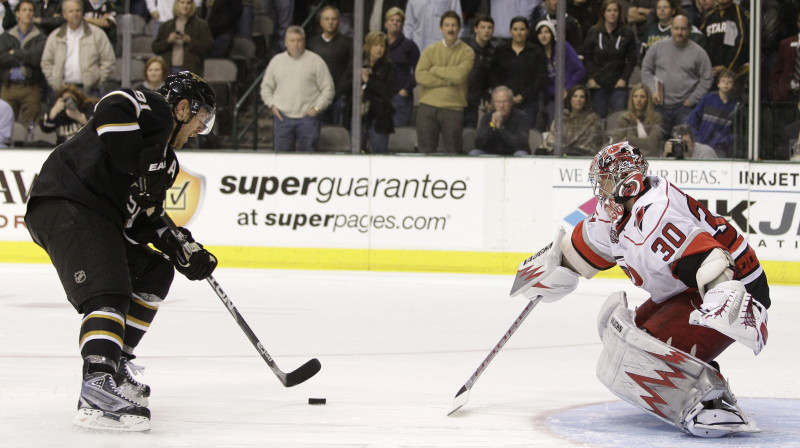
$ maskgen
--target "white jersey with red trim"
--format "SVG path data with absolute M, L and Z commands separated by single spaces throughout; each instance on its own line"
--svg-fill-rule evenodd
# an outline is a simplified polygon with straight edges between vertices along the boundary
M 741 234 L 724 218 L 710 211 L 700 203 L 661 177 L 649 176 L 649 187 L 636 201 L 631 212 L 623 216 L 615 226 L 599 203 L 593 214 L 574 228 L 571 242 L 580 255 L 596 269 L 603 270 L 619 265 L 635 285 L 647 291 L 655 302 L 659 303 L 689 288 L 673 272 L 674 264 L 683 257 L 709 251 L 715 247 L 719 247 L 731 253 L 736 263 L 735 278 L 746 284 L 756 279 L 763 271 L 753 250 L 745 241 Z

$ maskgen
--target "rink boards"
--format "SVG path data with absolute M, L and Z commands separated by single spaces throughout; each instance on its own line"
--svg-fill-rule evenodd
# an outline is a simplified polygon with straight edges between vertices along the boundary
M 181 174 L 168 195 L 166 207 L 177 223 L 189 226 L 196 239 L 211 247 L 225 267 L 500 273 L 512 272 L 521 260 L 550 241 L 558 224 L 569 229 L 593 211 L 595 203 L 587 177 L 589 158 L 524 158 L 408 156 L 315 155 L 185 151 L 180 154 Z M 800 165 L 787 163 L 756 163 L 725 161 L 682 161 L 651 159 L 650 173 L 662 175 L 736 225 L 756 250 L 772 282 L 800 284 Z M 0 150 L 0 262 L 47 262 L 46 254 L 31 242 L 22 220 L 32 182 L 50 151 L 30 150 Z M 615 270 L 607 275 L 622 276 L 621 271 Z

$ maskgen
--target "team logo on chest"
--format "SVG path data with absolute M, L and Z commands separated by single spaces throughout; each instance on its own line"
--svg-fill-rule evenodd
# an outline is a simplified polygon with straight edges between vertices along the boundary
M 643 225 L 643 221 L 644 215 L 649 208 L 652 204 L 647 204 L 647 205 L 637 210 L 635 214 L 635 219 L 634 223 L 639 230 L 640 231 L 642 231 Z

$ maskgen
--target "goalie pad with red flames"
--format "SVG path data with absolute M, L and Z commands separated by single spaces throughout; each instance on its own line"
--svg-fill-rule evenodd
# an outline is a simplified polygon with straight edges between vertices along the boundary
M 653 337 L 634 324 L 634 311 L 627 308 L 626 294 L 621 291 L 609 296 L 598 315 L 598 330 L 604 346 L 597 365 L 597 377 L 609 390 L 623 400 L 649 413 L 681 430 L 700 437 L 718 437 L 739 432 L 760 432 L 754 422 L 741 411 L 726 381 L 717 369 L 695 357 Z
M 565 235 L 564 227 L 559 226 L 553 241 L 520 264 L 510 293 L 511 297 L 522 295 L 532 301 L 541 295 L 543 302 L 553 302 L 565 296 L 576 289 L 580 275 L 561 265 L 562 258 L 561 247 L 561 242 Z

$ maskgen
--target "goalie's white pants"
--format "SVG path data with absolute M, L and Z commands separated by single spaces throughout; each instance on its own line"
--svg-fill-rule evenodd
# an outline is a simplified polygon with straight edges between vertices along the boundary
M 628 309 L 625 292 L 616 292 L 607 299 L 598 316 L 598 330 L 604 346 L 597 367 L 597 376 L 610 391 L 622 399 L 654 415 L 665 422 L 694 435 L 704 437 L 717 437 L 738 432 L 759 432 L 758 428 L 739 408 L 728 384 L 718 371 L 708 364 L 649 335 L 634 324 L 634 312 Z

